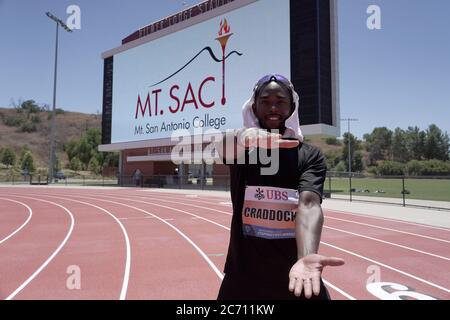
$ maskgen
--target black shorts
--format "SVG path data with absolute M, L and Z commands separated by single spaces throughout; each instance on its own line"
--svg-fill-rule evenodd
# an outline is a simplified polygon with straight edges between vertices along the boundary
M 306 299 L 303 291 L 300 297 L 296 297 L 293 292 L 289 292 L 288 283 L 282 280 L 280 284 L 267 284 L 262 281 L 254 282 L 253 283 L 247 279 L 243 279 L 242 277 L 226 274 L 222 282 L 219 292 L 217 300 L 331 300 L 326 287 L 321 278 L 321 284 L 320 293 L 317 297 L 313 294 L 310 299 Z

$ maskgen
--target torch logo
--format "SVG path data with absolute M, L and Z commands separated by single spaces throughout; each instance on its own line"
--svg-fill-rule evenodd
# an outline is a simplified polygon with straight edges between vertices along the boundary
M 149 87 L 153 87 L 158 85 L 173 77 L 184 69 L 190 64 L 205 51 L 209 53 L 210 56 L 214 61 L 222 64 L 222 91 L 221 104 L 224 105 L 226 104 L 225 81 L 225 69 L 226 61 L 231 55 L 235 54 L 242 57 L 242 53 L 236 51 L 232 51 L 226 55 L 226 50 L 227 44 L 229 40 L 232 35 L 230 25 L 226 19 L 222 19 L 220 23 L 220 27 L 217 38 L 215 38 L 220 44 L 222 51 L 222 59 L 218 59 L 215 55 L 211 47 L 209 45 L 201 50 L 191 59 L 184 65 L 176 71 L 167 77 L 160 81 L 156 83 L 149 86 Z
M 220 29 L 218 35 L 219 37 L 215 39 L 218 40 L 221 46 L 222 50 L 222 97 L 221 101 L 222 105 L 225 105 L 226 101 L 225 92 L 225 65 L 226 57 L 225 59 L 226 46 L 229 39 L 233 34 L 234 33 L 230 33 L 231 29 L 226 19 L 225 19 L 221 21 L 220 25 Z

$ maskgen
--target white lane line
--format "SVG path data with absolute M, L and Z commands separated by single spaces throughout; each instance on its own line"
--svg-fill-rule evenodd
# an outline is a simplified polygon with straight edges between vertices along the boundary
M 149 219 L 154 219 L 154 217 L 123 217 L 121 218 L 117 218 L 120 220 L 134 220 Z
M 322 281 L 329 287 L 331 287 L 331 288 L 347 298 L 347 299 L 352 300 L 356 300 L 356 298 L 355 298 L 339 288 L 335 286 L 326 280 L 322 277 Z
M 406 272 L 400 270 L 391 266 L 358 254 L 354 252 L 341 248 L 325 242 L 321 240 L 321 243 L 325 245 L 357 257 L 363 259 L 372 263 L 377 264 L 393 271 L 397 272 L 406 276 L 434 287 L 444 291 L 448 293 L 450 292 L 450 290 L 446 288 L 424 279 Z
M 448 240 L 432 237 L 414 233 L 403 231 L 396 229 L 388 228 L 375 225 L 358 222 L 351 220 L 344 219 L 332 217 L 325 215 L 325 219 L 331 219 L 341 221 L 343 221 L 355 224 L 367 226 L 380 229 L 385 230 L 391 231 L 399 233 L 406 234 L 414 236 L 442 242 L 449 243 L 450 243 L 450 241 Z
M 358 213 L 352 213 L 333 209 L 329 209 L 323 208 L 324 212 L 333 212 L 339 214 L 341 213 L 360 217 L 363 218 L 371 218 L 379 220 L 383 220 L 392 222 L 396 222 L 404 224 L 412 225 L 421 227 L 441 230 L 446 231 L 450 231 L 450 229 L 433 226 L 422 224 L 393 219 L 379 217 L 366 214 Z M 194 200 L 189 199 L 184 199 L 195 203 L 210 204 L 215 204 L 210 201 Z M 421 237 L 427 238 L 436 239 L 435 240 L 448 242 L 449 241 L 431 237 L 423 236 Z M 215 210 L 215 211 L 227 214 L 229 213 L 219 210 Z M 225 206 L 223 202 L 219 202 L 220 205 Z M 174 199 L 174 197 L 170 197 L 170 199 Z M 168 201 L 167 199 L 163 201 Z M 230 205 L 225 205 L 228 207 Z M 407 232 L 402 232 L 407 234 Z M 153 195 L 157 196 L 154 193 Z M 157 199 L 160 200 L 160 198 Z
M 449 290 L 445 288 L 434 283 L 413 275 L 392 267 L 388 265 L 382 263 L 371 259 L 364 256 L 359 255 L 355 253 L 333 245 L 320 241 L 324 244 L 356 256 L 360 258 L 364 259 L 373 263 L 375 263 L 385 267 L 389 269 L 412 278 L 419 281 L 447 292 L 449 292 Z M 166 206 L 164 206 L 154 203 L 150 203 L 146 202 L 149 204 L 164 207 Z M 183 210 L 176 209 L 174 208 L 166 207 L 167 208 L 178 211 L 182 211 L 183 213 Z M 204 210 L 213 210 L 211 209 L 207 208 L 203 207 Z M 199 218 L 208 221 L 210 220 L 206 219 L 205 219 L 201 217 Z M 128 200 L 132 201 L 134 200 L 132 199 L 125 199 Z M 214 224 L 218 225 L 220 225 L 214 222 L 213 222 Z M 230 229 L 226 227 L 225 227 L 228 231 Z M 140 202 L 144 202 L 142 201 L 137 201 Z
M 133 201 L 146 204 L 155 205 L 155 206 L 171 210 L 180 212 L 191 216 L 194 218 L 206 221 L 212 224 L 214 224 L 220 227 L 224 228 L 229 231 L 231 229 L 227 227 L 214 221 L 208 219 L 198 215 L 179 209 L 167 206 L 162 205 L 152 202 L 143 201 L 129 198 L 125 198 L 121 197 L 122 198 L 117 198 L 117 196 L 113 196 L 101 195 L 104 197 L 118 199 L 122 200 Z M 208 209 L 203 207 L 202 209 Z M 175 202 L 175 203 L 180 204 L 180 203 Z
M 363 218 L 372 218 L 378 220 L 382 220 L 392 222 L 417 226 L 427 228 L 440 230 L 450 232 L 450 229 L 444 227 L 440 227 L 423 224 L 394 219 L 375 216 L 367 214 L 361 213 L 352 213 L 344 211 L 333 209 L 329 209 L 325 208 L 322 210 L 329 212 L 340 214 L 344 214 L 348 215 L 357 216 Z
M 106 213 L 112 217 L 119 225 L 124 235 L 126 243 L 126 257 L 124 277 L 120 295 L 119 297 L 120 301 L 125 299 L 129 281 L 130 270 L 131 260 L 131 252 L 129 239 L 126 231 L 123 225 L 118 218 L 113 215 L 112 213 L 105 209 L 92 204 L 81 201 L 71 199 L 63 197 L 54 196 L 42 194 L 34 194 L 36 195 L 70 201 L 79 203 L 94 207 Z M 42 200 L 40 201 L 46 201 Z
M 335 229 L 335 230 L 363 237 L 388 244 L 406 249 L 424 254 L 432 256 L 449 261 L 449 258 L 438 255 L 409 247 L 394 243 L 382 240 L 361 235 L 361 234 L 354 233 L 340 229 Z M 208 208 L 198 206 L 190 204 L 184 203 L 186 205 L 194 207 L 222 213 L 228 215 L 233 215 L 224 211 Z M 401 230 L 392 229 L 381 227 L 379 228 L 401 233 L 405 233 L 407 234 L 414 235 L 416 234 L 400 231 Z M 172 203 L 177 203 L 176 201 L 172 201 L 163 199 L 159 199 L 157 200 Z M 433 240 L 438 240 L 446 242 L 448 241 L 436 238 L 432 238 Z M 327 216 L 326 218 L 336 219 L 341 220 L 345 220 L 343 219 L 335 218 Z M 371 225 L 356 222 L 354 223 L 359 224 L 371 226 Z M 431 238 L 426 236 L 421 236 L 426 238 Z M 352 223 L 354 222 L 349 220 L 347 221 Z M 140 195 L 139 198 L 143 198 Z M 376 225 L 372 227 L 377 227 Z M 420 237 L 421 235 L 416 235 Z M 329 228 L 333 227 L 326 227 Z
M 106 213 L 112 217 L 119 225 L 122 231 L 125 238 L 126 246 L 126 260 L 125 264 L 124 277 L 120 294 L 119 300 L 125 300 L 129 281 L 131 261 L 131 251 L 129 238 L 127 232 L 125 228 L 119 219 L 113 214 L 107 210 L 103 208 L 90 203 L 85 202 L 64 197 L 62 197 L 40 194 L 47 197 L 60 199 L 62 200 L 71 201 L 75 202 L 94 207 Z
M 136 200 L 130 198 L 126 198 L 120 197 L 119 200 L 126 201 L 135 201 L 141 203 L 153 205 L 160 207 L 169 209 L 171 210 L 180 212 L 194 217 L 198 219 L 204 220 L 210 223 L 218 226 L 230 232 L 230 228 L 203 217 L 196 215 L 186 211 L 171 207 L 161 205 L 151 202 Z M 335 290 L 351 300 L 356 300 L 356 299 L 341 289 L 335 286 L 329 282 L 326 283 Z M 113 197 L 113 196 L 102 195 L 103 197 L 119 199 L 117 196 Z M 223 279 L 223 275 L 222 275 L 219 270 L 220 276 L 221 274 L 220 278 Z M 103 201 L 108 201 L 106 200 L 100 200 Z
M 14 200 L 5 198 L 0 198 L 0 200 L 4 200 L 13 202 L 17 203 L 26 207 L 28 211 L 28 217 L 24 223 L 14 231 L 3 239 L 1 241 L 0 239 L 0 244 L 4 243 L 6 241 L 10 238 L 12 237 L 28 224 L 28 223 L 31 219 L 33 214 L 32 213 L 32 209 L 27 205 L 26 204 L 19 201 Z
M 180 198 L 180 200 L 193 202 L 193 203 L 213 205 L 217 205 L 219 204 L 228 208 L 230 207 L 232 203 L 230 202 L 222 202 L 218 200 L 212 199 L 209 201 L 204 200 L 192 199 Z M 151 200 L 157 200 L 170 201 L 167 199 L 172 199 L 172 200 L 177 197 L 166 197 L 163 199 L 157 195 L 153 193 L 153 194 L 150 195 L 155 197 L 150 199 Z M 139 195 L 130 195 L 132 194 L 126 196 L 130 196 L 148 199 L 151 197 L 137 196 Z M 223 211 L 214 209 L 210 209 L 212 210 L 223 213 L 229 214 L 230 213 Z M 183 204 L 187 204 L 193 206 L 192 204 L 186 203 Z M 179 202 L 175 202 L 173 203 L 177 203 Z
M 352 235 L 368 239 L 379 242 L 398 247 L 408 250 L 431 256 L 448 261 L 450 261 L 450 258 L 449 258 L 431 253 L 424 251 L 405 246 L 391 242 L 372 237 L 340 229 L 332 227 L 326 226 L 323 227 L 325 228 Z
M 151 202 L 137 200 L 130 198 L 125 198 L 116 196 L 118 195 L 113 196 L 109 196 L 102 193 L 102 197 L 117 199 L 125 201 L 137 202 L 156 206 L 166 208 L 175 211 L 181 212 L 197 218 L 208 222 L 224 229 L 230 232 L 230 228 L 203 217 L 193 214 L 183 210 L 178 209 L 171 207 L 161 205 Z M 327 281 L 327 285 L 328 285 L 337 291 L 350 299 L 350 297 L 353 298 L 353 297 L 341 289 L 335 286 L 328 282 Z M 223 275 L 215 266 L 211 260 L 211 264 L 215 267 L 219 274 L 216 272 L 220 279 L 223 280 Z M 96 198 L 91 198 L 91 199 L 109 202 L 113 202 L 111 201 Z M 70 195 L 74 197 L 87 198 L 81 195 L 75 196 L 77 195 Z M 202 207 L 205 209 L 210 210 L 212 209 Z M 210 261 L 205 254 L 206 259 Z M 139 197 L 144 198 L 148 199 L 148 197 Z M 170 224 L 170 223 L 163 221 L 165 223 Z M 145 212 L 147 214 L 153 214 Z M 143 209 L 135 208 L 141 210 Z M 129 205 L 124 205 L 127 206 Z
M 52 254 L 33 274 L 24 282 L 12 293 L 4 300 L 11 300 L 21 291 L 41 272 L 54 258 L 59 252 L 68 240 L 73 230 L 74 226 L 74 218 L 70 210 L 63 206 L 54 202 L 35 198 L 31 197 L 20 196 L 14 195 L 8 195 L 11 196 L 18 197 L 35 200 L 51 204 L 59 207 L 66 211 L 70 217 L 71 221 L 70 227 L 64 239 L 57 248 Z
M 73 197 L 90 199 L 98 201 L 102 201 L 116 204 L 124 206 L 144 213 L 153 217 L 166 224 L 174 230 L 184 238 L 188 243 L 192 245 L 208 264 L 213 270 L 220 279 L 223 280 L 223 275 L 220 271 L 215 265 L 208 257 L 189 237 L 176 227 L 170 223 L 165 220 L 167 220 L 145 210 L 119 202 L 89 197 L 84 196 L 80 196 L 70 195 Z M 111 197 L 116 199 L 134 201 L 133 199 L 115 197 Z M 101 195 L 104 197 L 109 197 L 107 196 Z M 140 202 L 142 201 L 137 201 Z
M 184 203 L 182 204 L 201 209 L 207 209 L 210 211 L 212 211 L 220 213 L 231 216 L 233 214 L 225 211 L 209 208 L 204 207 L 206 206 L 199 206 L 187 203 Z M 180 204 L 180 202 L 163 199 L 157 198 L 153 199 L 151 199 L 149 200 L 154 200 L 167 202 L 169 203 Z M 148 198 L 150 197 L 137 196 L 133 196 L 142 199 L 150 199 Z M 185 198 L 184 200 L 186 200 Z
M 387 230 L 400 233 L 407 234 L 439 241 L 450 242 L 445 240 L 416 234 L 388 228 L 380 227 L 373 225 L 360 223 L 358 222 L 354 222 L 350 220 L 341 219 L 328 216 L 325 217 L 327 218 L 347 221 L 351 223 L 359 224 Z M 430 253 L 421 250 L 408 247 L 398 244 L 381 240 L 380 239 L 370 238 L 370 239 L 381 242 L 400 247 L 421 253 L 436 257 L 445 260 L 450 260 L 448 258 Z M 233 215 L 225 211 L 197 206 L 192 204 L 184 203 L 186 205 L 191 206 L 196 208 L 207 209 L 211 211 L 222 213 L 230 216 Z M 172 203 L 177 203 L 176 201 L 172 201 L 164 199 L 157 199 L 160 201 Z M 353 235 L 363 236 L 359 234 L 353 233 Z M 348 232 L 341 229 L 337 231 Z M 137 196 L 135 197 L 142 198 L 141 196 Z M 348 233 L 352 234 L 351 232 Z

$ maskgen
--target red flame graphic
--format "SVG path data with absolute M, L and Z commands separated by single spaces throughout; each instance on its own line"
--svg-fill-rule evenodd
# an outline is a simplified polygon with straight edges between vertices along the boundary
M 221 36 L 224 34 L 228 34 L 231 30 L 230 26 L 228 24 L 227 20 L 225 19 L 220 22 L 220 29 L 218 35 Z

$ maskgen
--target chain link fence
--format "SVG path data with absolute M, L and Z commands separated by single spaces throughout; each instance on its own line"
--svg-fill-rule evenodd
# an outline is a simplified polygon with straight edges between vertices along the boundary
M 324 186 L 324 197 L 352 201 L 364 201 L 441 209 L 450 210 L 450 176 L 373 176 L 356 173 L 340 172 L 328 172 Z M 196 189 L 205 190 L 218 190 L 229 191 L 230 181 L 229 175 L 194 176 L 168 175 L 114 176 L 92 176 L 85 175 L 54 179 L 53 185 L 78 186 L 113 186 L 149 188 Z M 0 184 L 7 185 L 49 185 L 48 177 L 44 175 L 28 175 L 12 174 L 0 178 Z
M 450 210 L 450 176 L 373 176 L 356 173 L 340 172 L 328 172 L 324 190 L 325 196 L 336 199 L 343 199 L 351 201 L 372 201 L 381 203 L 400 204 L 404 206 L 416 206 Z

